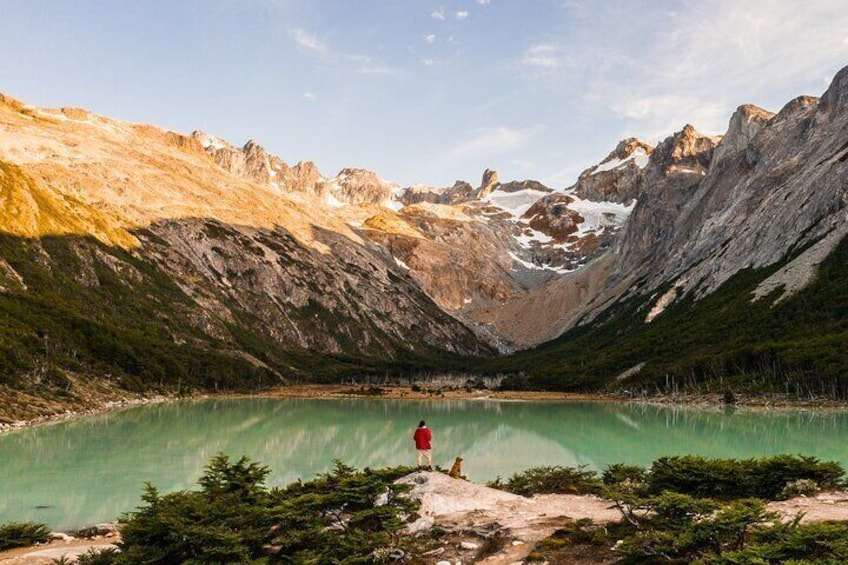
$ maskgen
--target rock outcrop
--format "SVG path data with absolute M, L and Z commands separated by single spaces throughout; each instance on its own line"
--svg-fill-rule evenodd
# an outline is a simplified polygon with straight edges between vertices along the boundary
M 384 181 L 374 172 L 362 169 L 350 168 L 344 168 L 335 178 L 324 181 L 321 185 L 321 191 L 329 194 L 339 202 L 347 204 L 383 204 L 392 198 L 396 186 Z
M 476 197 L 480 199 L 486 199 L 492 192 L 498 188 L 499 184 L 498 172 L 487 168 L 483 174 L 480 187 L 477 192 Z
M 647 164 L 654 147 L 633 137 L 621 141 L 616 147 L 604 160 L 582 172 L 572 189 L 575 194 L 590 200 L 629 203 L 639 195 L 642 187 L 638 181 L 642 170 Z

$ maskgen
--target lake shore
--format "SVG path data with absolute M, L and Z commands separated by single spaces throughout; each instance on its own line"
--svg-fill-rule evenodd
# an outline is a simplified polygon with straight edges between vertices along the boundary
M 33 426 L 60 422 L 137 406 L 182 400 L 202 400 L 216 398 L 270 398 L 408 400 L 426 401 L 449 400 L 508 402 L 580 402 L 631 403 L 661 406 L 673 406 L 709 409 L 736 409 L 751 410 L 774 409 L 847 409 L 848 401 L 823 398 L 800 399 L 783 394 L 737 394 L 733 404 L 726 404 L 722 393 L 637 396 L 621 393 L 577 393 L 548 391 L 478 390 L 461 387 L 429 387 L 425 385 L 400 385 L 296 384 L 250 393 L 221 392 L 217 393 L 199 392 L 195 394 L 136 396 L 129 398 L 118 398 L 97 404 L 83 410 L 68 410 L 29 419 L 0 423 L 0 434 Z

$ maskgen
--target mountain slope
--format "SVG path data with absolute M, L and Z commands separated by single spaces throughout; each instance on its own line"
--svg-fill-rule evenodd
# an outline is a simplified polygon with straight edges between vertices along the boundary
M 100 399 L 121 390 L 149 390 L 163 387 L 252 388 L 296 380 L 335 380 L 381 374 L 470 369 L 509 374 L 511 385 L 579 390 L 611 386 L 639 391 L 720 383 L 844 394 L 842 371 L 845 366 L 845 241 L 848 223 L 848 68 L 844 69 L 821 98 L 798 97 L 776 114 L 748 105 L 738 108 L 723 137 L 704 136 L 688 125 L 655 147 L 633 138 L 621 141 L 605 159 L 585 170 L 574 185 L 558 192 L 532 180 L 501 182 L 496 171 L 486 168 L 478 188 L 460 180 L 451 187 L 399 186 L 370 171 L 348 167 L 327 178 L 309 161 L 290 166 L 251 140 L 239 148 L 203 132 L 187 135 L 101 117 L 79 109 L 38 109 L 0 95 L 0 393 L 48 412 L 46 397 L 84 404 L 86 393 Z M 535 347 L 508 357 L 488 360 L 495 353 Z
M 742 106 L 731 119 L 727 134 L 720 140 L 704 137 L 688 126 L 658 146 L 637 182 L 641 185 L 638 202 L 608 259 L 603 287 L 578 306 L 559 313 L 570 316 L 572 329 L 555 341 L 497 364 L 498 370 L 523 371 L 524 376 L 513 381 L 516 385 L 534 384 L 569 389 L 608 386 L 655 390 L 677 385 L 723 382 L 736 387 L 760 387 L 808 393 L 846 395 L 848 358 L 846 326 L 848 243 L 848 85 L 848 68 L 839 73 L 821 100 L 806 96 L 794 100 L 775 115 L 751 106 Z
M 129 390 L 182 386 L 243 389 L 296 380 L 343 379 L 369 374 L 448 369 L 464 355 L 492 355 L 492 349 L 460 322 L 441 309 L 413 281 L 384 248 L 361 236 L 317 194 L 285 194 L 235 175 L 217 165 L 196 139 L 151 127 L 109 120 L 78 109 L 39 110 L 3 97 L 0 106 L 0 395 L 30 394 L 39 397 L 64 395 L 70 403 L 83 401 L 95 379 Z M 355 214 L 375 214 L 365 202 Z

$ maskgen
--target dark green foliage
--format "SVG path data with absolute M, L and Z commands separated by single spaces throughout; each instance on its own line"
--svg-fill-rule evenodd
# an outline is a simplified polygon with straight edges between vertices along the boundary
M 736 565 L 791 564 L 800 565 L 805 564 L 832 565 L 848 563 L 848 522 L 814 523 L 799 525 L 796 521 L 754 533 L 749 546 L 737 551 L 728 552 L 704 562 L 715 565 Z
M 657 512 L 635 527 L 622 524 L 614 527 L 622 540 L 615 548 L 630 563 L 646 563 L 658 558 L 667 561 L 715 565 L 840 564 L 848 561 L 848 522 L 800 524 L 798 519 L 787 522 L 778 522 L 776 514 L 767 511 L 763 502 L 756 499 L 739 499 L 721 506 L 717 512 L 694 515 L 692 509 L 705 501 L 681 495 L 673 495 L 677 499 L 670 504 L 656 505 Z M 708 505 L 699 510 L 708 510 Z
M 0 550 L 29 546 L 39 543 L 48 542 L 50 530 L 45 524 L 31 522 L 12 522 L 6 524 L 0 525 Z
M 824 488 L 835 488 L 841 485 L 842 469 L 837 463 L 819 461 L 812 457 L 782 455 L 768 458 L 742 460 L 710 459 L 697 456 L 669 457 L 660 458 L 646 471 L 637 467 L 613 465 L 604 472 L 605 495 L 622 514 L 623 519 L 616 527 L 618 539 L 615 550 L 625 557 L 624 563 L 681 562 L 759 565 L 777 563 L 836 563 L 848 556 L 848 523 L 799 525 L 799 519 L 786 523 L 777 521 L 777 514 L 767 511 L 763 499 L 776 499 L 786 492 L 786 485 L 797 485 L 798 481 L 808 481 Z
M 681 297 L 648 325 L 644 319 L 652 304 L 666 289 L 658 289 L 654 297 L 637 295 L 609 310 L 592 323 L 569 331 L 557 340 L 511 356 L 484 362 L 482 368 L 488 372 L 510 374 L 502 386 L 509 389 L 545 389 L 571 391 L 612 390 L 647 395 L 680 392 L 711 392 L 724 395 L 729 401 L 742 392 L 755 393 L 778 392 L 805 398 L 812 396 L 848 398 L 848 260 L 848 239 L 844 240 L 820 266 L 816 282 L 793 296 L 774 305 L 778 292 L 752 303 L 751 294 L 758 284 L 788 261 L 762 269 L 741 271 L 710 295 L 696 301 L 690 296 Z M 635 375 L 617 382 L 616 375 L 645 363 Z
M 744 497 L 755 497 L 770 500 L 779 499 L 787 485 L 801 479 L 813 480 L 820 489 L 831 489 L 841 485 L 841 478 L 844 472 L 841 466 L 834 462 L 823 462 L 814 457 L 784 455 L 755 459 L 738 460 L 726 459 L 710 459 L 698 456 L 688 456 L 666 457 L 656 460 L 651 467 L 648 481 L 651 492 L 672 491 L 702 497 L 729 499 Z
M 618 486 L 626 483 L 635 484 L 645 484 L 648 479 L 648 471 L 644 468 L 636 465 L 618 464 L 612 464 L 605 469 L 601 476 L 603 484 L 608 487 Z
M 337 462 L 334 471 L 307 482 L 296 482 L 282 489 L 268 489 L 262 485 L 269 469 L 243 458 L 233 464 L 225 455 L 218 455 L 212 461 L 199 482 L 200 490 L 161 495 L 150 485 L 143 496 L 144 506 L 127 516 L 122 531 L 121 553 L 114 559 L 117 564 L 139 564 L 290 563 L 380 563 L 374 552 L 390 546 L 416 505 L 402 494 L 406 489 L 393 484 L 394 480 L 408 473 L 410 468 L 359 471 Z
M 669 560 L 684 560 L 688 563 L 699 557 L 719 555 L 727 551 L 738 551 L 743 549 L 754 531 L 776 520 L 776 514 L 766 511 L 764 503 L 756 499 L 741 499 L 719 508 L 717 504 L 685 495 L 665 493 L 651 501 L 652 513 L 646 515 L 643 521 L 638 524 L 632 534 L 623 539 L 617 550 L 628 556 L 659 557 Z
M 109 547 L 110 548 L 98 549 L 92 548 L 87 552 L 77 557 L 76 562 L 77 565 L 112 565 L 116 563 L 119 553 L 117 549 Z
M 692 455 L 659 458 L 647 470 L 638 466 L 619 464 L 610 465 L 601 475 L 582 466 L 577 468 L 558 466 L 532 468 L 514 475 L 505 481 L 499 477 L 488 486 L 525 496 L 547 493 L 603 494 L 610 499 L 640 499 L 667 491 L 704 498 L 730 499 L 752 497 L 770 500 L 778 500 L 792 494 L 793 488 L 814 486 L 816 490 L 839 488 L 842 484 L 843 469 L 837 462 L 822 462 L 815 457 L 786 455 L 742 460 L 708 458 Z
M 117 560 L 121 563 L 239 563 L 248 562 L 259 555 L 262 544 L 267 541 L 273 520 L 268 508 L 270 504 L 270 495 L 262 483 L 270 470 L 244 458 L 231 464 L 227 455 L 218 455 L 212 460 L 200 481 L 201 491 L 171 493 L 163 496 L 149 484 L 142 498 L 145 505 L 129 516 L 122 530 L 122 552 Z
M 570 494 L 596 494 L 602 491 L 602 484 L 595 472 L 587 469 L 583 466 L 576 468 L 560 466 L 549 466 L 547 467 L 535 467 L 514 475 L 504 482 L 499 478 L 492 482 L 488 486 L 524 496 L 530 496 L 534 494 L 549 494 L 553 493 Z

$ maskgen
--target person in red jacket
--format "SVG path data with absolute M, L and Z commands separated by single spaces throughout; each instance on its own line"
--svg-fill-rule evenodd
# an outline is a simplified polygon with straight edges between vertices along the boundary
M 413 436 L 418 454 L 417 462 L 420 470 L 422 463 L 422 458 L 426 458 L 427 462 L 427 469 L 432 471 L 432 461 L 431 448 L 432 434 L 425 421 L 421 420 Z

